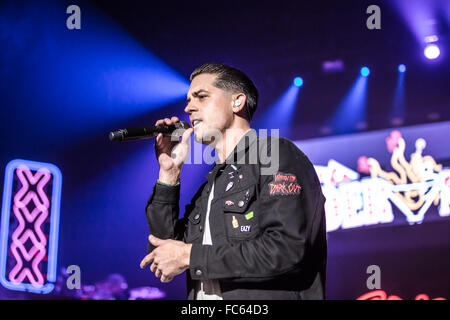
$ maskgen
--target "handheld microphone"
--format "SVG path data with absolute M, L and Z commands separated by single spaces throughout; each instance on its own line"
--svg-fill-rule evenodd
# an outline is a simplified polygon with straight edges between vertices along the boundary
M 177 135 L 181 136 L 184 131 L 185 130 L 191 127 L 189 123 L 184 121 L 180 121 L 172 125 L 146 126 L 148 127 L 131 128 L 121 129 L 109 133 L 109 139 L 112 141 L 125 141 L 136 140 L 151 139 L 156 137 L 160 132 L 166 137 L 170 137 L 177 129 Z

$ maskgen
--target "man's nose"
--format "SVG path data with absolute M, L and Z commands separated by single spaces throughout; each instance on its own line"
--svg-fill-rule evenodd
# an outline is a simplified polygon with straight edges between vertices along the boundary
M 184 108 L 185 113 L 190 114 L 194 111 L 197 110 L 193 103 L 191 102 L 189 102 L 185 108 L 185 110 Z

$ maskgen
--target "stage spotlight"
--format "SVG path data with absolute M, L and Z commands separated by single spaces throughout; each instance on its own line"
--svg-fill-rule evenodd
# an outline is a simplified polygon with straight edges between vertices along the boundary
M 300 87 L 303 85 L 303 79 L 300 77 L 296 77 L 294 80 L 294 82 L 295 86 Z
M 404 86 L 406 67 L 404 64 L 400 64 L 398 67 L 399 74 L 398 72 L 397 84 L 396 86 L 391 109 L 390 114 L 392 119 L 403 119 L 405 116 L 405 88 Z M 392 125 L 398 125 L 393 122 Z
M 440 50 L 438 46 L 434 44 L 429 44 L 425 47 L 424 52 L 424 54 L 426 58 L 432 60 L 438 58 L 440 54 Z
M 369 79 L 368 74 L 370 73 L 368 67 L 361 68 L 361 74 L 357 76 L 355 81 L 349 91 L 342 100 L 331 118 L 331 124 L 333 128 L 333 132 L 339 134 L 352 132 L 356 129 L 360 130 L 364 130 L 366 127 L 367 99 L 367 87 Z
M 369 68 L 365 67 L 362 67 L 361 70 L 361 75 L 365 77 L 367 77 L 370 73 L 370 72 Z
M 273 103 L 270 106 L 267 110 L 252 121 L 252 128 L 258 129 L 279 129 L 278 135 L 288 137 L 290 136 L 295 114 L 297 110 L 299 93 L 302 89 L 296 83 L 297 77 L 282 95 Z

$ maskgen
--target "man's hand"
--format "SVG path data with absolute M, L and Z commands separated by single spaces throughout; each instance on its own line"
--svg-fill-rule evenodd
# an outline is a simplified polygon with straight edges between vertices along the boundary
M 158 134 L 155 143 L 155 151 L 158 162 L 160 164 L 159 181 L 170 184 L 175 184 L 179 178 L 182 166 L 189 153 L 190 147 L 190 137 L 193 132 L 194 128 L 189 128 L 183 133 L 181 142 L 178 139 L 174 141 L 171 137 L 164 137 L 162 133 Z M 164 125 L 171 125 L 180 121 L 177 117 L 172 117 L 171 119 L 167 118 L 156 121 L 155 126 Z
M 150 270 L 154 273 L 157 278 L 160 278 L 161 282 L 171 282 L 175 276 L 180 274 L 189 268 L 190 255 L 192 244 L 187 244 L 183 242 L 170 239 L 164 240 L 158 238 L 151 235 L 149 237 L 150 243 L 156 247 L 156 248 L 141 261 L 140 267 L 144 268 L 151 263 Z

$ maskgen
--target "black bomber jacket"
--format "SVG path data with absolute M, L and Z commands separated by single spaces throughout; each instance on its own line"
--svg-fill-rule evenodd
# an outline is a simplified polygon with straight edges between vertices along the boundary
M 257 137 L 255 130 L 250 130 L 241 139 L 236 147 L 224 163 L 217 163 L 207 176 L 207 180 L 199 189 L 185 210 L 184 216 L 179 218 L 180 185 L 170 187 L 156 182 L 146 208 L 146 215 L 151 234 L 163 239 L 174 239 L 193 244 L 190 257 L 190 266 L 187 272 L 188 299 L 194 299 L 194 280 L 215 279 L 219 281 L 223 298 L 236 300 L 249 299 L 261 300 L 270 299 L 324 299 L 327 249 L 324 205 L 325 201 L 317 175 L 309 159 L 289 140 L 278 137 Z M 207 202 L 214 181 L 214 195 L 211 205 L 209 220 L 211 236 L 213 245 L 202 245 Z M 155 248 L 149 242 L 148 253 Z

